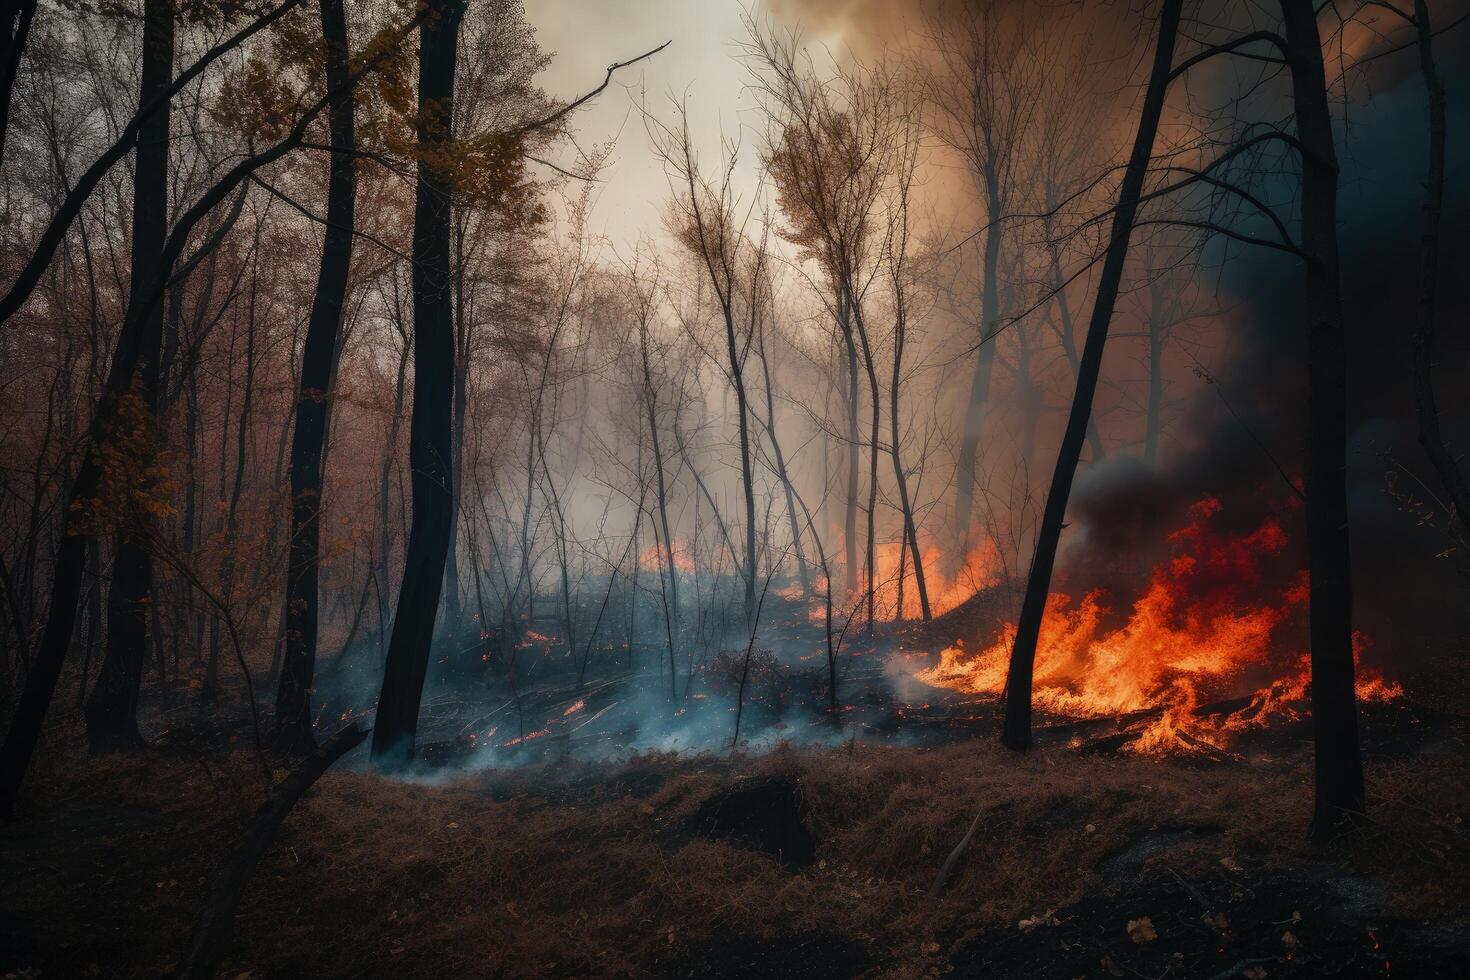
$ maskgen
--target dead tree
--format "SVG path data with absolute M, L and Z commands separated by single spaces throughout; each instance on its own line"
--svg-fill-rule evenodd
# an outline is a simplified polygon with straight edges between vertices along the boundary
M 1049 490 L 1033 558 L 1010 660 L 1002 743 L 1019 751 L 1031 745 L 1031 711 L 1032 677 L 1037 645 L 1068 499 L 1085 438 L 1110 323 L 1120 287 L 1130 239 L 1169 82 L 1183 0 L 1164 0 L 1158 20 L 1155 53 L 1135 139 L 1113 211 L 1106 253 L 1078 373 L 1077 387 Z
M 133 186 L 133 232 L 130 257 L 131 314 L 141 320 L 142 333 L 138 381 L 133 393 L 140 401 L 150 430 L 156 429 L 163 334 L 163 309 L 160 303 L 147 304 L 146 289 L 154 277 L 168 231 L 169 131 L 168 91 L 174 54 L 174 18 L 169 0 L 148 0 L 144 8 L 143 50 L 139 105 L 147 105 L 160 98 L 164 104 L 147 118 L 139 132 Z M 89 746 L 94 753 L 139 748 L 144 744 L 135 717 L 148 636 L 148 611 L 153 602 L 153 566 L 145 544 L 147 532 L 124 521 L 116 534 L 112 576 L 107 595 L 108 628 L 104 659 L 85 711 Z M 148 523 L 152 516 L 140 513 L 135 519 Z

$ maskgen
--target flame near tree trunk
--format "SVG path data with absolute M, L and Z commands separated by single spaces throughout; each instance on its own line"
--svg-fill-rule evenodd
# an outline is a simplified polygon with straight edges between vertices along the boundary
M 1062 592 L 1051 592 L 1039 639 L 1033 698 L 1042 709 L 1073 717 L 1105 717 L 1161 709 L 1142 736 L 1129 745 L 1137 752 L 1169 751 L 1193 741 L 1223 746 L 1235 732 L 1275 717 L 1293 716 L 1306 699 L 1309 677 L 1307 654 L 1287 651 L 1278 634 L 1287 621 L 1306 612 L 1308 593 L 1303 575 L 1273 598 L 1264 583 L 1289 542 L 1281 526 L 1269 517 L 1249 534 L 1233 536 L 1219 532 L 1210 524 L 1222 506 L 1216 498 L 1203 498 L 1189 509 L 1189 524 L 1168 536 L 1175 556 L 1156 567 L 1125 623 L 1108 630 L 1106 596 L 1101 590 L 1089 592 L 1078 603 Z M 926 684 L 972 693 L 1003 693 L 1016 624 L 1008 623 L 994 642 L 975 653 L 958 644 L 943 651 L 938 664 L 916 675 Z M 1357 694 L 1361 699 L 1388 699 L 1402 692 L 1373 671 L 1358 670 Z M 1214 700 L 1241 696 L 1256 689 L 1250 706 L 1234 713 L 1196 714 L 1195 709 Z M 1368 643 L 1359 633 L 1354 646 L 1359 653 Z

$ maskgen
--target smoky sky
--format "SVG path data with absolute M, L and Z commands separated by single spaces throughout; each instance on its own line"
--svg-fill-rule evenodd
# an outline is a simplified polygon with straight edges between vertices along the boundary
M 1349 490 L 1356 601 L 1355 626 L 1369 634 L 1379 658 L 1405 657 L 1470 619 L 1467 585 L 1450 557 L 1439 557 L 1451 543 L 1442 528 L 1423 523 L 1415 509 L 1388 491 L 1393 484 L 1422 504 L 1441 488 L 1417 441 L 1412 382 L 1411 342 L 1417 314 L 1424 172 L 1427 158 L 1427 109 L 1412 50 L 1375 76 L 1372 96 L 1348 105 L 1339 143 L 1341 172 L 1339 228 L 1349 359 Z M 1225 253 L 1217 240 L 1204 253 L 1219 264 L 1219 289 L 1231 358 L 1217 372 L 1218 385 L 1202 384 L 1191 393 L 1174 428 L 1187 436 L 1172 442 L 1154 470 L 1120 455 L 1082 473 L 1072 499 L 1062 570 L 1081 587 L 1137 588 L 1136 577 L 1169 551 L 1165 534 L 1184 523 L 1187 505 L 1207 494 L 1222 499 L 1221 526 L 1248 532 L 1268 516 L 1279 518 L 1293 540 L 1281 562 L 1300 569 L 1304 562 L 1304 516 L 1280 471 L 1299 481 L 1305 453 L 1307 350 L 1299 260 L 1280 253 L 1234 245 Z M 1439 50 L 1440 70 L 1449 94 L 1448 158 L 1437 337 L 1437 392 L 1442 425 L 1452 447 L 1464 447 L 1470 438 L 1466 321 L 1470 308 L 1462 272 L 1470 259 L 1470 195 L 1456 175 L 1470 171 L 1470 113 L 1462 96 L 1470 82 L 1464 39 L 1456 37 Z

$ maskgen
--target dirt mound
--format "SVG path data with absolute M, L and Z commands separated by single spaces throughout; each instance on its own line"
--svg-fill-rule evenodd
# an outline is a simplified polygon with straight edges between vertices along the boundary
M 683 835 L 704 837 L 771 854 L 789 871 L 799 871 L 814 863 L 817 842 L 804 821 L 798 781 L 788 775 L 758 775 L 739 779 L 702 802 L 678 828 Z

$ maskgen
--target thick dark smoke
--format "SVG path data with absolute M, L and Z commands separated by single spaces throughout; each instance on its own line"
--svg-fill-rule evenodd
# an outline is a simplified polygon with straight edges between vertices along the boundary
M 1470 622 L 1465 556 L 1445 553 L 1452 545 L 1443 516 L 1426 523 L 1441 488 L 1417 441 L 1412 384 L 1411 339 L 1416 313 L 1426 113 L 1419 77 L 1401 72 L 1379 86 L 1369 102 L 1349 108 L 1350 139 L 1342 146 L 1341 241 L 1345 266 L 1344 296 L 1350 337 L 1349 467 L 1357 625 L 1374 641 L 1369 656 L 1385 664 L 1412 658 Z M 1207 495 L 1222 500 L 1219 527 L 1248 532 L 1273 515 L 1293 539 L 1281 562 L 1304 567 L 1304 514 L 1286 480 L 1299 481 L 1303 467 L 1307 353 L 1297 260 L 1274 253 L 1244 252 L 1237 246 L 1221 269 L 1219 306 L 1231 312 L 1223 319 L 1228 356 L 1208 366 L 1214 385 L 1198 378 L 1155 469 L 1121 455 L 1083 472 L 1072 498 L 1062 575 L 1071 590 L 1101 587 L 1126 595 L 1169 550 L 1166 535 L 1184 522 L 1188 504 Z M 1464 369 L 1470 350 L 1463 326 L 1470 311 L 1463 280 L 1453 274 L 1470 260 L 1464 236 L 1453 233 L 1470 219 L 1470 196 L 1452 179 L 1446 203 L 1444 273 L 1438 336 L 1438 390 L 1442 423 L 1453 446 L 1470 443 L 1470 405 Z M 1470 116 L 1452 99 L 1448 172 L 1465 172 Z M 1462 43 L 1441 54 L 1451 93 L 1470 84 Z

